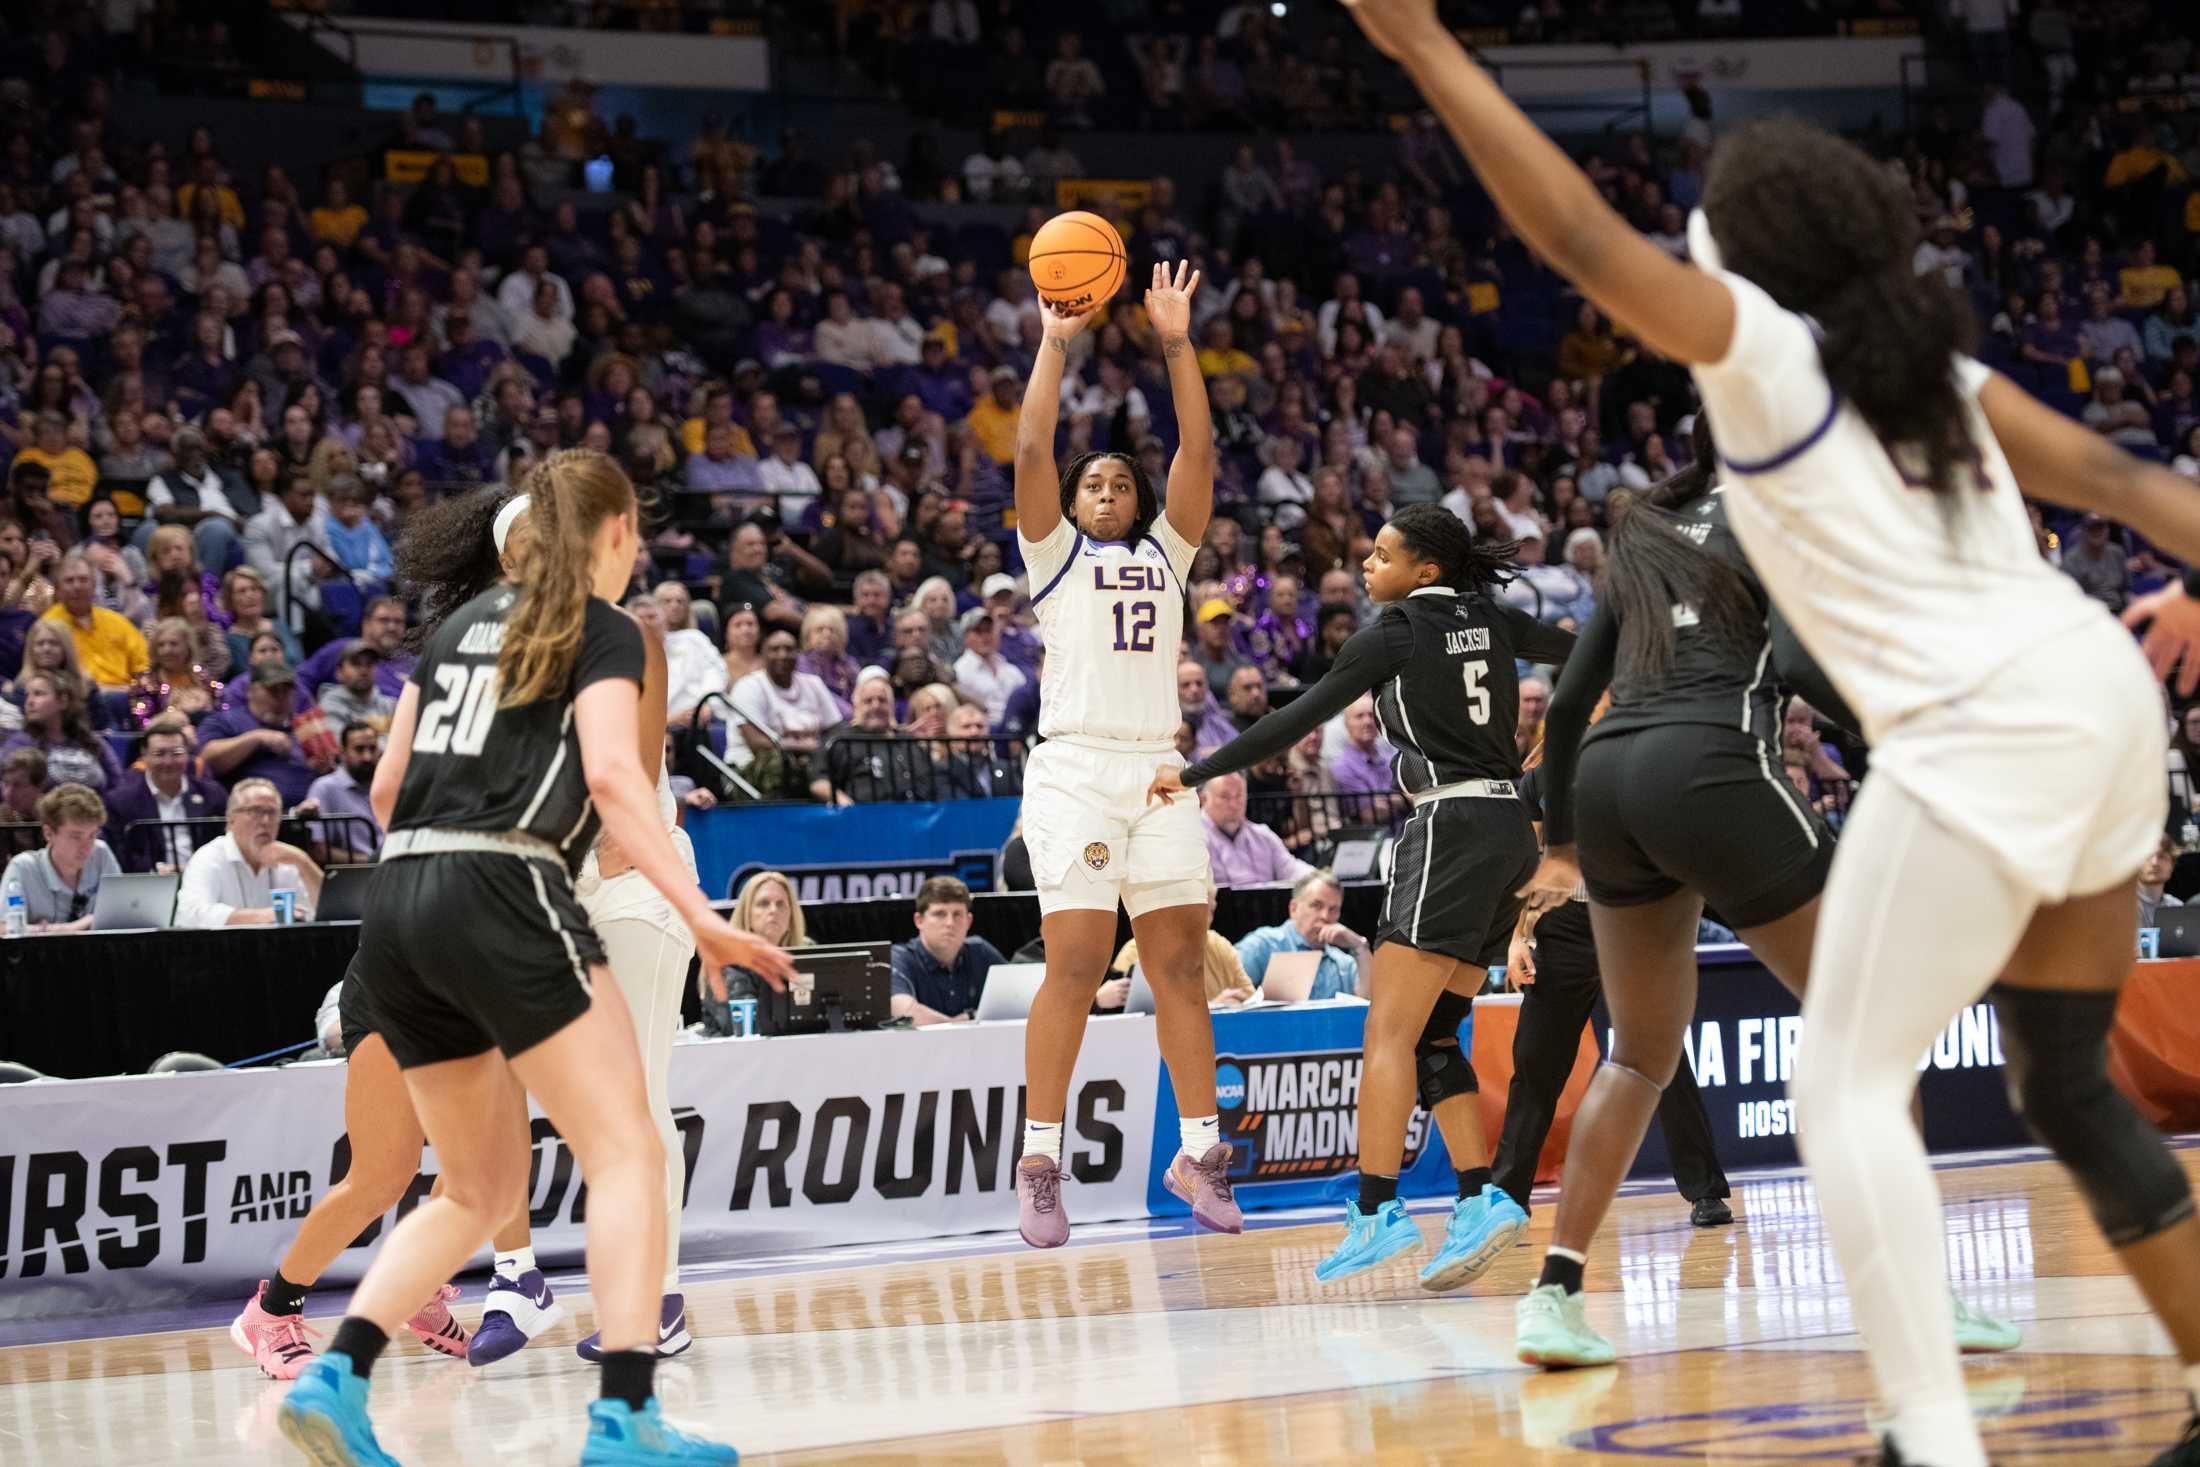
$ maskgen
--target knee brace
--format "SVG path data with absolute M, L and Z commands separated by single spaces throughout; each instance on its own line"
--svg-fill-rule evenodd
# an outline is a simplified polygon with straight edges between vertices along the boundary
M 1421 1105 L 1432 1112 L 1439 1104 L 1457 1095 L 1477 1093 L 1479 1085 L 1474 1069 L 1458 1043 L 1457 1030 L 1471 1011 L 1471 997 L 1446 991 L 1438 996 L 1416 1048 L 1416 1068 Z
M 2106 1043 L 2116 1008 L 2116 994 L 2043 991 L 1997 985 L 1991 993 L 2000 1021 L 2010 1103 L 2034 1135 L 2071 1172 L 2110 1246 L 2122 1249 L 2157 1234 L 2191 1215 L 2195 1205 L 2187 1178 L 2158 1135 L 2111 1082 L 2106 1067 Z

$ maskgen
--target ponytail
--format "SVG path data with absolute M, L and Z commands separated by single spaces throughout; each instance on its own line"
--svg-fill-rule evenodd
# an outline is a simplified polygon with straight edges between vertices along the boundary
M 1398 511 L 1387 524 L 1418 559 L 1435 562 L 1439 569 L 1439 582 L 1462 594 L 1486 593 L 1511 581 L 1515 576 L 1514 561 L 1519 548 L 1518 540 L 1475 539 L 1457 515 L 1439 505 L 1422 504 Z
M 1639 697 L 1662 687 L 1670 670 L 1675 638 L 1674 616 L 1683 606 L 1694 613 L 1699 630 L 1723 646 L 1742 653 L 1763 637 L 1763 615 L 1741 574 L 1682 532 L 1676 513 L 1712 490 L 1715 455 L 1706 414 L 1699 413 L 1694 434 L 1695 461 L 1643 493 L 1612 531 L 1604 590 L 1621 632 L 1612 687 L 1624 697 Z
M 589 449 L 553 452 L 530 472 L 523 488 L 531 497 L 528 513 L 531 543 L 515 603 L 507 616 L 498 665 L 501 707 L 515 707 L 563 694 L 580 649 L 588 603 L 593 593 L 593 550 L 597 530 L 610 516 L 634 514 L 636 496 L 626 475 L 609 456 Z

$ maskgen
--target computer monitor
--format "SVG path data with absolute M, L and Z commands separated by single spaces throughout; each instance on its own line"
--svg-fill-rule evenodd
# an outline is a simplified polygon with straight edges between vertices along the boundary
M 882 1028 L 890 1019 L 891 969 L 886 963 L 874 960 L 868 949 L 793 949 L 790 953 L 797 971 L 784 992 L 766 988 L 758 995 L 758 1031 L 767 1036 Z
M 321 923 L 363 920 L 368 891 L 379 865 L 333 865 L 326 871 L 318 904 L 314 911 L 314 920 Z

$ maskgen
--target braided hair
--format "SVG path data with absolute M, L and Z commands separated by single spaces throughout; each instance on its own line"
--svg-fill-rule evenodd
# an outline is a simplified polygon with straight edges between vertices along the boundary
M 1118 451 L 1097 451 L 1078 455 L 1063 471 L 1060 483 L 1060 507 L 1063 517 L 1076 526 L 1074 509 L 1078 491 L 1087 470 L 1097 462 L 1107 459 L 1114 459 L 1123 463 L 1131 472 L 1136 492 L 1136 516 L 1122 543 L 1135 546 L 1147 535 L 1160 512 L 1158 495 L 1149 477 L 1135 455 Z
M 1463 594 L 1486 593 L 1512 581 L 1515 576 L 1514 562 L 1520 545 L 1516 539 L 1475 539 L 1458 517 L 1438 504 L 1419 504 L 1396 512 L 1387 525 L 1418 560 L 1434 562 L 1438 568 L 1438 582 Z

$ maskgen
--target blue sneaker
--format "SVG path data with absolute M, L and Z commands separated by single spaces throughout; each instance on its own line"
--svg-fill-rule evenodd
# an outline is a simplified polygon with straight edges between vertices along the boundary
M 1423 1242 L 1419 1229 L 1397 1199 L 1382 1203 L 1372 1215 L 1361 1212 L 1356 1202 L 1347 1202 L 1346 1237 L 1315 1269 L 1317 1281 L 1332 1281 L 1366 1270 L 1397 1255 L 1418 1248 Z
M 1509 1194 L 1491 1183 L 1476 1196 L 1457 1200 L 1442 1249 L 1419 1276 L 1420 1286 L 1433 1293 L 1457 1289 L 1477 1279 L 1495 1263 L 1528 1226 L 1528 1215 Z
M 483 1316 L 465 1350 L 468 1363 L 479 1368 L 508 1357 L 561 1320 L 564 1312 L 539 1269 L 530 1269 L 516 1276 L 497 1272 L 487 1290 Z
M 368 1382 L 355 1374 L 349 1354 L 330 1352 L 309 1362 L 284 1396 L 278 1411 L 278 1424 L 283 1436 L 319 1467 L 401 1467 L 376 1442 L 366 1410 Z
M 679 1464 L 737 1464 L 740 1456 L 734 1448 L 692 1437 L 665 1423 L 654 1396 L 637 1412 L 624 1401 L 601 1399 L 589 1405 L 589 1429 L 580 1467 L 675 1467 Z
M 691 1346 L 692 1338 L 685 1323 L 683 1294 L 674 1293 L 663 1296 L 657 1344 L 653 1347 L 658 1358 L 670 1358 L 683 1352 Z M 582 1340 L 576 1347 L 578 1355 L 586 1361 L 600 1362 L 603 1356 L 600 1331 Z

